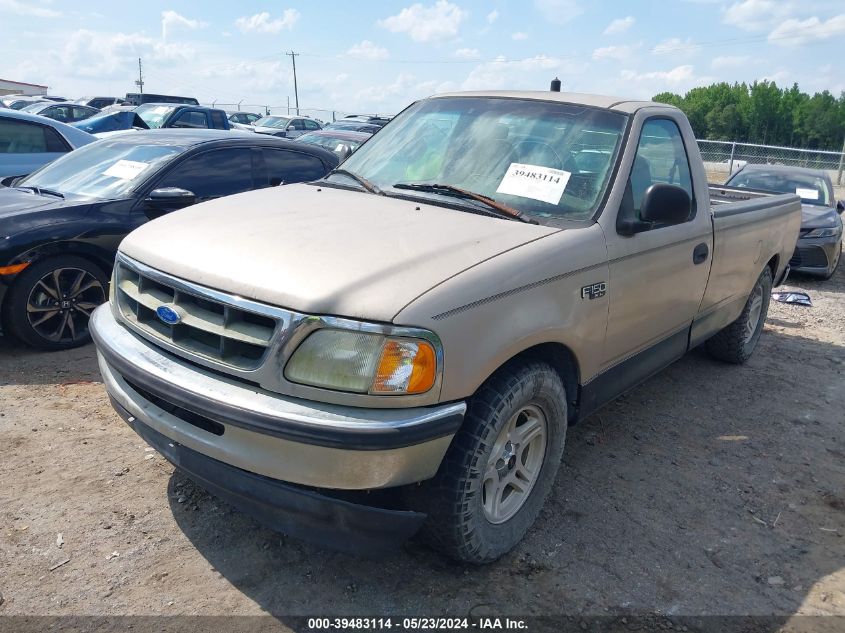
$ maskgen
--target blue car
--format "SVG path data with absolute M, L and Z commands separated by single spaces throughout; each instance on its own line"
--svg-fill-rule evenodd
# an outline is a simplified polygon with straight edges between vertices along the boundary
M 0 180 L 10 177 L 25 176 L 62 155 L 72 150 L 97 140 L 93 135 L 60 122 L 41 116 L 3 108 L 0 112 Z

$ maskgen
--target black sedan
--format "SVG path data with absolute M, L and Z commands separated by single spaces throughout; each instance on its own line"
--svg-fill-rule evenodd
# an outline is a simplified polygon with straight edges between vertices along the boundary
M 781 193 L 795 193 L 802 198 L 802 223 L 795 251 L 789 263 L 792 270 L 827 279 L 833 276 L 841 258 L 843 229 L 841 215 L 845 209 L 845 202 L 834 200 L 834 191 L 830 177 L 825 171 L 798 167 L 748 164 L 731 176 L 726 184 L 732 186 Z
M 126 234 L 151 219 L 198 202 L 259 188 L 319 179 L 339 164 L 336 154 L 318 147 L 254 133 L 211 130 L 155 130 L 120 134 L 89 145 L 68 154 L 7 187 L 0 187 L 0 313 L 4 332 L 31 346 L 53 350 L 77 346 L 90 340 L 87 324 L 91 311 L 107 298 L 109 277 L 117 247 Z

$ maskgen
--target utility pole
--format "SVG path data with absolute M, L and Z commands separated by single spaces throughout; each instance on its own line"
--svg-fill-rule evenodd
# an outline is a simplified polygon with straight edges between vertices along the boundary
M 294 83 L 295 95 L 295 100 L 296 114 L 299 115 L 299 109 L 298 94 L 297 81 L 295 61 L 295 57 L 300 55 L 292 51 L 285 54 L 290 56 L 292 60 L 293 72 Z
M 143 94 L 143 86 L 144 84 L 142 72 L 142 63 L 141 58 L 138 58 L 138 65 L 139 73 L 138 78 L 135 82 L 139 89 L 140 94 Z

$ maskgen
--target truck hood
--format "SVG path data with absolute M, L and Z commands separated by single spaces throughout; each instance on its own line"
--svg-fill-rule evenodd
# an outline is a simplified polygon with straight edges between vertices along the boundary
M 119 247 L 123 253 L 147 265 L 189 281 L 270 304 L 312 314 L 326 314 L 388 322 L 407 304 L 439 283 L 480 262 L 521 245 L 561 230 L 474 214 L 424 203 L 314 185 L 292 185 L 250 192 L 203 203 L 147 223 L 129 235 Z

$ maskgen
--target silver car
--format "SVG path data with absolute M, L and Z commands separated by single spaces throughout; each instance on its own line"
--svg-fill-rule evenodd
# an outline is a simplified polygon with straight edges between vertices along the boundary
M 93 135 L 60 122 L 34 114 L 5 109 L 0 111 L 0 178 L 25 176 L 62 155 L 72 150 L 97 140 Z
M 49 101 L 45 101 L 32 104 L 21 109 L 21 111 L 39 115 L 65 123 L 72 123 L 86 119 L 100 113 L 99 109 L 94 107 L 70 102 L 60 103 Z

